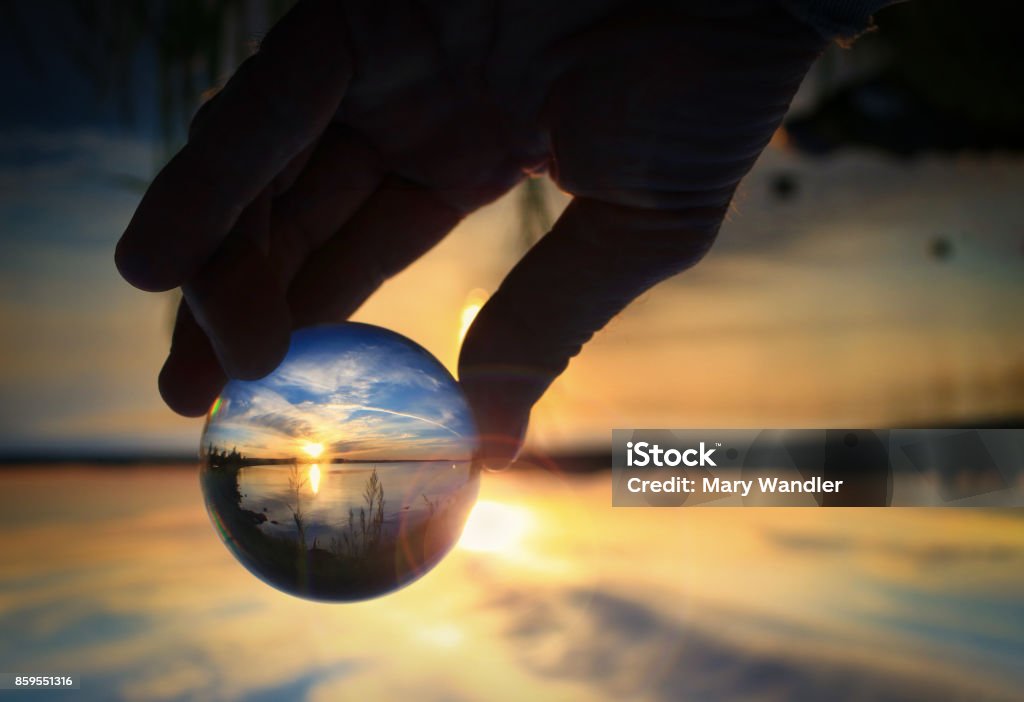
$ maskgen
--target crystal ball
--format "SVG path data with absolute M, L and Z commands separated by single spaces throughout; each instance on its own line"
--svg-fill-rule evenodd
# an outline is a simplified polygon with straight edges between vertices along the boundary
M 293 334 L 287 356 L 274 372 L 259 381 L 230 381 L 210 409 L 201 440 L 201 486 L 211 520 L 230 551 L 254 575 L 288 594 L 320 601 L 357 601 L 389 593 L 414 581 L 436 565 L 458 540 L 478 492 L 479 474 L 472 459 L 478 440 L 470 409 L 456 380 L 429 352 L 403 336 L 373 325 L 349 323 L 301 329 Z

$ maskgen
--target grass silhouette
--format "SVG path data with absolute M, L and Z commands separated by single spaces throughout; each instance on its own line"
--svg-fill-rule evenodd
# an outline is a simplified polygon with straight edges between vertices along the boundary
M 475 476 L 451 495 L 433 500 L 422 494 L 427 509 L 397 512 L 389 519 L 384 484 L 375 466 L 363 484 L 361 507 L 349 509 L 347 520 L 331 534 L 325 548 L 316 536 L 310 545 L 308 517 L 302 503 L 310 481 L 299 465 L 279 467 L 287 488 L 287 507 L 292 521 L 269 528 L 267 515 L 243 507 L 239 482 L 241 469 L 250 463 L 238 453 L 210 449 L 201 478 L 210 508 L 228 546 L 249 570 L 272 585 L 290 593 L 317 599 L 340 601 L 365 599 L 403 586 L 436 564 L 457 540 L 476 495 L 478 483 Z

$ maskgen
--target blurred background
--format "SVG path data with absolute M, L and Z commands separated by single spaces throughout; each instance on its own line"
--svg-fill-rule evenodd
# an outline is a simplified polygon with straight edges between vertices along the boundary
M 159 400 L 155 378 L 167 351 L 176 296 L 143 294 L 122 282 L 112 264 L 113 247 L 152 176 L 182 142 L 191 115 L 207 91 L 222 83 L 291 3 L 260 0 L 27 2 L 0 1 L 0 240 L 0 459 L 0 633 L 0 672 L 80 673 L 83 690 L 60 694 L 83 699 L 522 699 L 648 698 L 1013 699 L 1024 684 L 1019 662 L 1024 656 L 1024 524 L 1017 510 L 612 510 L 607 474 L 566 474 L 576 456 L 606 452 L 613 427 L 835 427 L 1020 426 L 1024 408 L 1024 152 L 1024 58 L 1014 49 L 1022 12 L 991 3 L 909 2 L 878 13 L 878 31 L 826 52 L 802 87 L 785 125 L 742 185 L 714 250 L 697 268 L 648 292 L 598 335 L 534 410 L 526 460 L 509 473 L 484 476 L 482 500 L 459 547 L 437 570 L 403 592 L 363 605 L 331 607 L 294 600 L 253 579 L 224 550 L 205 515 L 193 465 L 202 422 L 175 417 Z M 409 335 L 454 370 L 461 335 L 504 275 L 566 205 L 566 197 L 541 177 L 467 219 L 436 249 L 384 286 L 354 317 Z

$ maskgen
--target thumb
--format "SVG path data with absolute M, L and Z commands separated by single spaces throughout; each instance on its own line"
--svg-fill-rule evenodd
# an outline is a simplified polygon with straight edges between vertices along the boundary
M 710 248 L 726 207 L 690 208 L 684 211 L 662 211 L 622 206 L 578 198 L 571 203 L 552 229 L 516 266 L 480 312 L 466 336 L 459 360 L 459 377 L 475 415 L 481 436 L 479 459 L 485 468 L 501 469 L 514 459 L 522 444 L 532 406 L 590 338 L 633 299 L 662 280 L 696 264 Z

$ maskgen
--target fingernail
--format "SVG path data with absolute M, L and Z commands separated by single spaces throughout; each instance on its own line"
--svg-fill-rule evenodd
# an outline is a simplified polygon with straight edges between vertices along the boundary
M 508 468 L 511 464 L 511 460 L 496 458 L 498 457 L 483 457 L 480 462 L 483 469 L 489 472 L 501 472 Z
M 503 471 L 516 461 L 521 451 L 525 437 L 528 422 L 525 420 L 516 423 L 507 432 L 484 434 L 481 438 L 481 443 L 478 461 L 481 467 L 488 471 L 493 472 Z

